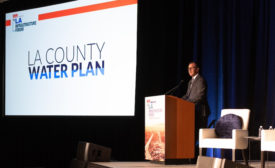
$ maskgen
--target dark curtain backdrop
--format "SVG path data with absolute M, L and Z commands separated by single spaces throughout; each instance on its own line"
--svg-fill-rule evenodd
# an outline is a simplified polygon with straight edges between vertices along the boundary
M 208 83 L 208 100 L 210 105 L 211 113 L 209 120 L 210 123 L 213 119 L 219 119 L 221 108 L 247 108 L 251 109 L 250 124 L 249 135 L 258 135 L 258 129 L 261 124 L 266 128 L 275 125 L 275 41 L 275 11 L 275 1 L 269 0 L 195 0 L 190 4 L 191 1 L 186 0 L 180 2 L 179 29 L 179 41 L 178 39 L 179 48 L 178 59 L 183 63 L 179 65 L 184 66 L 183 57 L 185 57 L 186 44 L 188 40 L 190 48 L 188 48 L 189 52 L 195 60 L 201 64 L 201 71 Z M 185 30 L 186 23 L 190 25 L 190 21 L 193 26 L 192 30 Z M 188 8 L 193 15 L 191 22 L 189 13 L 185 13 Z M 185 67 L 180 67 L 179 71 L 185 70 Z M 189 32 L 189 36 L 185 35 Z
M 259 124 L 267 128 L 271 125 L 275 126 L 275 25 L 275 0 L 176 0 L 172 1 L 158 0 L 139 0 L 138 15 L 137 77 L 135 117 L 0 117 L 0 167 L 31 167 L 38 166 L 62 168 L 68 167 L 70 161 L 75 155 L 78 141 L 84 140 L 112 148 L 112 158 L 119 161 L 144 160 L 144 97 L 163 94 L 170 89 L 178 84 L 179 80 L 184 80 L 184 85 L 174 94 L 180 98 L 184 93 L 189 79 L 187 68 L 189 62 L 195 60 L 201 65 L 200 71 L 207 81 L 208 85 L 208 97 L 211 113 L 208 122 L 219 118 L 221 108 L 251 108 L 251 114 L 249 135 L 257 135 Z M 39 1 L 35 0 L 12 0 L 0 5 L 1 21 L 1 34 L 0 41 L 1 45 L 2 85 L 2 97 L 4 100 L 4 43 L 5 17 L 4 13 L 14 11 L 53 4 L 68 1 L 62 0 Z M 252 158 L 259 159 L 259 147 L 255 146 Z M 4 104 L 2 100 L 2 115 Z M 212 155 L 210 150 L 207 155 Z
M 275 38 L 274 34 L 275 14 L 273 10 L 275 2 L 267 0 L 245 0 L 241 1 L 235 0 L 226 0 L 222 1 L 212 0 L 194 0 L 193 20 L 192 19 L 193 28 L 189 33 L 193 35 L 187 39 L 183 32 L 186 20 L 186 14 L 181 12 L 179 20 L 179 46 L 184 46 L 187 40 L 190 44 L 189 52 L 192 54 L 193 60 L 197 61 L 201 66 L 201 72 L 207 80 L 208 84 L 208 98 L 211 109 L 211 115 L 209 120 L 219 117 L 221 108 L 249 108 L 252 110 L 251 119 L 251 133 L 256 135 L 260 124 L 267 128 L 269 126 L 275 124 L 274 121 L 275 108 L 274 104 L 275 90 L 273 86 L 275 85 L 275 61 L 274 42 Z M 182 60 L 184 56 L 184 47 L 179 47 L 178 59 Z M 180 7 L 180 11 L 184 11 L 187 6 L 188 1 L 182 1 Z M 178 71 L 186 70 L 186 67 L 180 67 Z M 184 66 L 184 63 L 180 65 Z

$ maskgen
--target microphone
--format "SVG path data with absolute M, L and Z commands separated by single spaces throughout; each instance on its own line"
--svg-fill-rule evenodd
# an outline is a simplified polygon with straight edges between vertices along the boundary
M 181 80 L 177 85 L 165 93 L 165 95 L 172 93 L 185 81 L 183 80 Z

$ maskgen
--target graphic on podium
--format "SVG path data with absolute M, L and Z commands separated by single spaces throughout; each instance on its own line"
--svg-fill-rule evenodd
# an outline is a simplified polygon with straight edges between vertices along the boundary
M 146 117 L 145 124 L 146 122 L 145 133 L 145 159 L 150 160 L 155 160 L 164 161 L 165 157 L 165 106 L 164 108 L 165 97 L 163 96 L 156 96 L 154 97 L 147 97 L 145 101 L 145 113 Z

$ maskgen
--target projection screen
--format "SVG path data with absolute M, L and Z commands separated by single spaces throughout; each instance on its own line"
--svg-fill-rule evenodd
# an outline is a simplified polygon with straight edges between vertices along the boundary
M 39 8 L 8 13 L 6 14 L 5 69 L 5 116 L 134 116 L 135 104 L 136 72 L 137 20 L 137 0 L 118 0 L 114 1 L 106 0 L 81 0 Z

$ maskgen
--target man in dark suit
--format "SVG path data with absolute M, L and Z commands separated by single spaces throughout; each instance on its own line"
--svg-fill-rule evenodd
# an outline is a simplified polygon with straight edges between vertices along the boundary
M 182 99 L 195 103 L 195 140 L 198 141 L 199 128 L 206 128 L 207 126 L 207 121 L 209 113 L 209 107 L 207 101 L 207 85 L 205 80 L 199 73 L 199 68 L 196 62 L 190 62 L 188 66 L 188 72 L 191 77 L 191 78 L 188 84 L 188 88 L 186 93 L 182 98 Z M 197 154 L 197 148 L 196 150 L 196 156 Z

